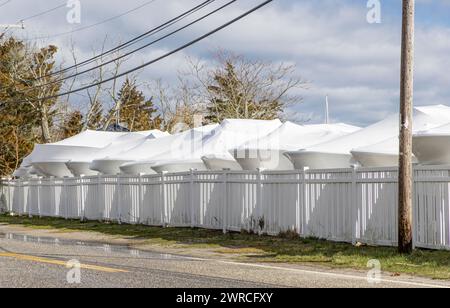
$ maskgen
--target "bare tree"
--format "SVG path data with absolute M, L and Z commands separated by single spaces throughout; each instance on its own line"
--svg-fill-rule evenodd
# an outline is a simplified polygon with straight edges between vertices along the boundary
M 165 83 L 160 79 L 146 84 L 147 88 L 156 104 L 158 107 L 162 119 L 161 128 L 164 130 L 174 133 L 200 125 L 198 118 L 204 114 L 204 107 L 196 103 L 198 100 L 195 96 L 195 91 L 193 91 L 193 87 L 183 78 L 179 78 L 179 83 L 170 85 Z
M 91 89 L 87 89 L 86 91 L 89 101 L 89 107 L 85 117 L 83 128 L 85 130 L 93 126 L 103 127 L 103 123 L 104 119 L 102 119 L 103 108 L 103 104 L 101 100 L 104 90 L 103 84 L 99 84 Z M 104 67 L 100 66 L 96 71 L 91 72 L 89 79 L 94 83 L 101 83 L 104 79 L 106 73 Z M 96 64 L 99 65 L 105 61 L 104 56 L 100 56 L 96 61 Z M 106 37 L 102 45 L 101 54 L 105 53 L 104 52 L 107 38 Z
M 198 106 L 205 106 L 206 118 L 211 122 L 219 122 L 226 118 L 271 119 L 282 117 L 288 107 L 302 102 L 302 98 L 293 92 L 299 89 L 306 89 L 308 83 L 295 76 L 295 66 L 282 63 L 274 63 L 269 61 L 253 60 L 227 52 L 219 51 L 215 56 L 213 64 L 188 59 L 189 69 L 181 77 L 189 88 L 191 93 L 190 98 L 196 100 L 192 103 Z
M 93 56 L 100 55 L 94 62 L 97 69 L 90 71 L 86 78 L 80 81 L 81 86 L 82 86 L 94 83 L 98 85 L 86 90 L 86 94 L 85 97 L 88 103 L 86 106 L 82 106 L 85 110 L 82 130 L 93 128 L 106 130 L 114 119 L 116 114 L 112 113 L 104 113 L 104 109 L 114 109 L 117 113 L 120 109 L 120 101 L 117 97 L 117 91 L 119 86 L 118 79 L 115 78 L 111 86 L 102 83 L 106 78 L 117 77 L 120 72 L 121 65 L 129 59 L 127 57 L 113 62 L 114 65 L 110 66 L 102 65 L 105 63 L 110 61 L 114 58 L 117 58 L 121 55 L 119 51 L 105 56 L 106 45 L 108 38 L 105 36 L 101 49 L 98 51 L 93 50 Z M 75 66 L 78 62 L 74 51 L 72 51 Z M 111 101 L 113 105 L 107 103 L 107 101 Z
M 111 124 L 114 119 L 120 119 L 121 100 L 119 98 L 117 94 L 120 87 L 119 80 L 116 78 L 114 78 L 112 85 L 108 90 L 109 96 L 113 103 L 113 107 L 112 108 L 113 112 L 110 112 L 106 117 L 103 128 L 105 131 Z M 112 70 L 112 76 L 117 77 L 120 73 L 120 68 L 126 60 L 126 58 L 114 61 L 114 66 Z M 136 77 L 130 77 L 134 80 Z M 116 123 L 119 124 L 121 123 Z

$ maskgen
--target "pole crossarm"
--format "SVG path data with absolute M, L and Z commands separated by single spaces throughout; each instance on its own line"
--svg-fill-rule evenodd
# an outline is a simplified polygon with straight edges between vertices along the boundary
M 0 24 L 0 30 L 1 28 L 6 29 L 10 29 L 14 28 L 19 29 L 25 29 L 25 25 L 23 21 L 21 23 L 15 24 Z

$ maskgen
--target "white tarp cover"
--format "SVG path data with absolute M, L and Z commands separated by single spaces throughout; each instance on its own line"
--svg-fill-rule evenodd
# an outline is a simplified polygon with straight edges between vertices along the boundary
M 346 168 L 355 163 L 350 151 L 362 149 L 369 146 L 380 144 L 380 147 L 395 144 L 387 140 L 393 138 L 398 138 L 399 124 L 399 114 L 394 114 L 381 121 L 354 133 L 316 146 L 310 147 L 301 151 L 293 152 L 288 153 L 296 168 L 300 169 L 307 167 L 314 169 L 341 168 Z M 442 105 L 419 107 L 414 108 L 414 121 L 415 129 L 419 130 L 425 127 L 435 127 L 437 123 L 444 123 L 450 119 L 450 108 Z M 392 153 L 396 154 L 395 149 Z
M 138 146 L 128 151 L 125 155 L 112 157 L 110 159 L 118 162 L 122 162 L 120 169 L 123 173 L 130 174 L 138 174 L 142 173 L 149 174 L 156 172 L 152 168 L 152 166 L 161 161 L 170 159 L 177 160 L 182 159 L 185 152 L 189 153 L 197 148 L 201 147 L 201 141 L 215 129 L 220 125 L 216 124 L 212 124 L 201 127 L 198 127 L 193 129 L 156 140 L 147 140 Z
M 293 151 L 335 139 L 359 130 L 361 128 L 341 123 L 336 124 L 300 125 L 290 122 L 286 122 L 276 130 L 268 135 L 261 138 L 250 141 L 231 151 L 234 157 L 244 170 L 254 170 L 258 169 L 273 170 L 291 170 L 293 167 L 291 161 L 283 154 L 288 151 Z
M 419 163 L 425 165 L 450 165 L 450 120 L 449 122 L 441 126 L 429 129 L 424 129 L 414 133 L 413 140 L 413 151 L 418 160 Z
M 103 163 L 109 160 L 110 157 L 115 156 L 120 156 L 124 155 L 133 148 L 141 144 L 147 140 L 151 140 L 169 136 L 169 133 L 158 130 L 150 130 L 152 131 L 134 132 L 127 133 L 115 139 L 105 147 L 92 153 L 88 156 L 82 157 L 76 157 L 70 160 L 69 165 L 73 169 L 77 168 L 77 163 L 79 168 L 81 163 L 90 163 L 90 169 L 96 171 L 106 174 L 115 174 L 120 172 L 118 166 L 112 170 L 110 170 L 108 163 Z M 75 169 L 71 172 L 75 173 Z
M 398 166 L 399 141 L 397 133 L 396 135 L 381 142 L 362 147 L 356 148 L 352 150 L 352 155 L 362 166 L 369 167 Z M 414 108 L 413 129 L 413 133 L 415 134 L 422 131 L 433 131 L 433 128 L 441 126 L 442 124 L 450 122 L 450 107 L 442 105 L 432 106 L 418 107 Z M 416 157 L 413 162 L 417 162 Z
M 29 155 L 22 160 L 22 163 L 19 168 L 15 170 L 12 176 L 14 177 L 23 178 L 30 177 L 33 175 L 29 172 L 31 172 L 33 168 L 31 162 L 30 155 Z
M 178 159 L 165 159 L 161 157 L 162 161 L 153 168 L 157 171 L 168 171 L 172 172 L 181 171 L 186 171 L 192 168 L 201 169 L 229 169 L 240 168 L 229 151 L 251 140 L 263 137 L 277 129 L 282 125 L 281 121 L 277 120 L 268 121 L 260 120 L 232 119 L 226 119 L 219 126 L 203 139 L 200 146 L 192 150 L 185 151 Z
M 86 153 L 86 150 L 90 150 L 100 149 L 106 146 L 119 137 L 127 133 L 95 131 L 88 130 L 77 135 L 55 143 L 47 144 L 39 144 L 35 145 L 35 148 L 28 158 L 28 162 L 41 162 L 67 160 L 72 159 L 79 155 L 83 157 Z
M 29 167 L 19 167 L 19 168 L 15 170 L 12 176 L 15 177 L 22 178 L 26 177 L 30 177 L 31 176 L 30 173 L 29 174 L 31 168 Z
M 60 177 L 67 176 L 71 176 L 71 172 L 67 168 L 65 164 L 69 161 L 74 160 L 84 161 L 94 156 L 97 152 L 113 143 L 119 138 L 123 138 L 128 135 L 134 138 L 144 138 L 150 134 L 159 134 L 158 131 L 153 131 L 130 133 L 114 132 L 94 131 L 88 130 L 77 135 L 55 143 L 47 144 L 40 144 L 36 145 L 32 153 L 27 157 L 26 164 L 30 164 L 40 172 L 46 176 L 55 176 Z
M 417 136 L 450 136 L 450 121 L 449 121 L 443 125 L 429 129 L 423 129 L 415 132 L 414 135 Z
M 115 140 L 105 147 L 96 152 L 93 156 L 88 157 L 84 157 L 85 161 L 91 161 L 95 159 L 106 159 L 110 157 L 116 156 L 121 157 L 122 154 L 126 154 L 129 150 L 139 145 L 147 140 L 152 140 L 163 137 L 169 136 L 169 133 L 156 132 L 152 131 L 147 134 L 133 133 L 128 133 L 115 139 Z
M 65 165 L 66 162 L 74 158 L 89 156 L 94 151 L 96 151 L 106 146 L 118 137 L 122 136 L 124 133 L 98 131 L 87 130 L 77 135 L 55 143 L 47 144 L 37 144 L 28 158 L 27 163 L 32 165 L 37 171 L 46 176 L 55 176 L 59 177 L 70 176 L 71 174 Z
M 14 177 L 25 178 L 27 178 L 37 176 L 45 176 L 45 175 L 41 173 L 32 165 L 31 154 L 26 157 L 23 160 L 21 165 L 13 174 Z
M 399 141 L 398 137 L 393 137 L 379 143 L 368 146 L 359 148 L 352 151 L 351 152 L 354 159 L 357 162 L 363 167 L 391 167 L 398 166 L 399 158 Z M 413 158 L 413 162 L 417 162 L 414 156 Z

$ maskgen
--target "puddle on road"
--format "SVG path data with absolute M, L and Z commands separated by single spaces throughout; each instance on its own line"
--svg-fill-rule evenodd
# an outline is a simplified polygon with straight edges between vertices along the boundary
M 56 246 L 71 246 L 88 248 L 101 251 L 108 254 L 118 253 L 127 254 L 135 258 L 148 258 L 152 259 L 175 260 L 187 260 L 192 258 L 186 257 L 159 253 L 140 250 L 121 245 L 108 244 L 92 242 L 84 242 L 75 240 L 61 239 L 49 237 L 40 237 L 11 233 L 0 233 L 0 239 L 22 242 L 33 243 Z

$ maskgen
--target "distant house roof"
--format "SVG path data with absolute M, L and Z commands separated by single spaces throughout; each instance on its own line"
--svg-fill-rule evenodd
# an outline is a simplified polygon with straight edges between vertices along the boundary
M 109 126 L 108 126 L 106 130 L 106 131 L 113 132 L 130 132 L 130 130 L 125 126 L 117 124 L 113 124 Z

